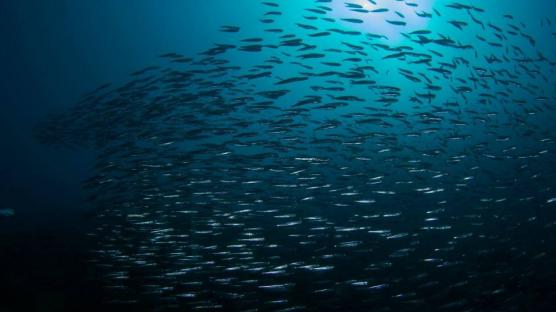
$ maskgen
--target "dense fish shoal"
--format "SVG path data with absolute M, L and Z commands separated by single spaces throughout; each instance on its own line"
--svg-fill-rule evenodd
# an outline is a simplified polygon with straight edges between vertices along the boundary
M 554 290 L 556 203 L 555 180 L 555 52 L 542 50 L 538 37 L 515 15 L 502 15 L 496 20 L 487 19 L 485 9 L 464 3 L 441 3 L 428 13 L 412 2 L 402 2 L 420 19 L 429 19 L 441 26 L 415 30 L 407 14 L 385 8 L 387 1 L 370 1 L 370 7 L 354 1 L 344 3 L 353 15 L 333 16 L 333 1 L 305 1 L 301 18 L 292 20 L 284 2 L 265 1 L 254 4 L 267 10 L 256 23 L 263 33 L 246 33 L 244 25 L 222 25 L 223 41 L 193 56 L 172 52 L 161 54 L 157 63 L 132 73 L 127 83 L 103 85 L 87 94 L 75 106 L 44 121 L 36 129 L 36 136 L 42 143 L 73 148 L 89 145 L 98 151 L 93 176 L 82 183 L 91 204 L 97 207 L 95 229 L 88 234 L 98 245 L 91 253 L 91 262 L 98 266 L 105 289 L 112 295 L 107 303 L 156 310 L 310 311 L 339 310 L 413 311 L 433 306 L 438 311 L 517 310 L 533 300 L 540 309 Z M 397 29 L 404 40 L 397 43 L 384 34 L 367 32 L 348 26 L 368 23 L 369 16 Z M 550 19 L 542 20 L 544 30 L 552 37 Z

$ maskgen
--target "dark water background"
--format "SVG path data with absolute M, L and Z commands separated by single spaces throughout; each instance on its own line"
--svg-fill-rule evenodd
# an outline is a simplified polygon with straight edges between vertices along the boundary
M 48 114 L 71 106 L 81 94 L 109 81 L 124 81 L 132 71 L 152 63 L 159 53 L 176 52 L 191 56 L 221 39 L 218 26 L 258 18 L 261 9 L 248 0 L 178 1 L 128 1 L 94 0 L 70 1 L 57 0 L 45 1 L 20 0 L 0 2 L 0 34 L 3 42 L 0 51 L 1 70 L 0 87 L 0 208 L 12 208 L 16 212 L 14 217 L 0 221 L 0 311 L 58 311 L 95 310 L 103 294 L 95 281 L 85 277 L 93 275 L 84 253 L 87 247 L 84 234 L 89 224 L 89 207 L 84 202 L 80 183 L 90 172 L 95 153 L 85 150 L 67 151 L 37 144 L 32 135 L 32 127 Z M 552 16 L 556 11 L 556 5 L 551 1 L 536 0 L 524 1 L 489 1 L 480 1 L 480 6 L 489 11 L 512 13 L 530 26 L 530 32 L 538 25 L 541 17 Z M 549 37 L 538 44 L 554 51 Z
M 32 136 L 32 129 L 35 123 L 52 111 L 59 111 L 72 105 L 81 94 L 105 82 L 126 78 L 129 73 L 153 61 L 158 54 L 167 51 L 193 52 L 211 44 L 211 37 L 207 33 L 215 35 L 221 21 L 232 14 L 235 5 L 226 1 L 207 5 L 199 1 L 168 1 L 163 4 L 157 1 L 1 1 L 0 6 L 0 32 L 4 42 L 0 51 L 2 66 L 0 102 L 0 140 L 2 144 L 0 155 L 0 208 L 13 208 L 16 212 L 15 217 L 0 221 L 0 285 L 2 296 L 0 307 L 29 310 L 57 311 L 61 309 L 88 308 L 94 311 L 99 294 L 95 283 L 83 279 L 86 275 L 84 228 L 88 225 L 87 213 L 89 208 L 84 204 L 80 183 L 90 172 L 93 156 L 90 151 L 70 151 L 45 147 L 36 143 Z

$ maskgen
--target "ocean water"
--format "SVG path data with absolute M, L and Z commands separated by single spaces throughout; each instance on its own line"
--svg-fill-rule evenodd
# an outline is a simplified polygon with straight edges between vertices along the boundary
M 556 206 L 554 144 L 556 40 L 555 5 L 544 1 L 337 0 L 142 1 L 22 1 L 0 3 L 2 79 L 0 133 L 3 146 L 0 156 L 0 311 L 330 311 L 553 311 L 556 289 L 555 260 Z

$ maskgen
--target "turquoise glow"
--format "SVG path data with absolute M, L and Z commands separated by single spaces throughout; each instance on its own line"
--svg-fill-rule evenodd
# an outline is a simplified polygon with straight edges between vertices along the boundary
M 392 42 L 399 42 L 404 38 L 401 32 L 405 32 L 427 28 L 431 18 L 421 16 L 417 15 L 434 15 L 433 6 L 435 0 L 410 1 L 384 0 L 373 0 L 373 2 L 366 0 L 354 0 L 348 2 L 344 0 L 334 0 L 332 16 L 338 19 L 344 19 L 353 18 L 363 20 L 363 23 L 359 23 L 341 22 L 345 27 L 364 32 L 383 35 L 387 37 Z M 358 12 L 352 11 L 348 4 L 360 5 L 364 9 L 370 11 L 384 9 L 389 11 L 383 12 Z M 404 26 L 391 24 L 386 21 L 402 21 L 407 24 Z M 401 17 L 396 12 L 401 13 Z

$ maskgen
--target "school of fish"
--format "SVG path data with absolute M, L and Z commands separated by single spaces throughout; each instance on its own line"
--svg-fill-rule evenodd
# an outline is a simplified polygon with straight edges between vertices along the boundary
M 36 137 L 45 144 L 70 147 L 88 147 L 97 150 L 93 176 L 82 184 L 95 211 L 95 226 L 87 235 L 96 243 L 89 260 L 99 273 L 109 305 L 137 310 L 162 311 L 520 311 L 544 310 L 556 292 L 556 156 L 555 145 L 556 51 L 545 51 L 515 13 L 489 19 L 485 10 L 466 1 L 437 3 L 431 12 L 420 9 L 418 1 L 389 0 L 341 2 L 353 14 L 335 17 L 332 0 L 299 0 L 306 7 L 294 17 L 277 1 L 253 1 L 253 6 L 266 12 L 257 23 L 264 35 L 251 35 L 243 25 L 223 25 L 220 30 L 227 39 L 192 57 L 173 52 L 162 54 L 156 64 L 132 73 L 130 80 L 120 85 L 106 84 L 87 94 L 72 108 L 49 118 L 36 127 Z M 349 25 L 366 23 L 369 16 L 389 27 L 398 27 L 403 40 L 397 43 L 384 34 L 365 32 Z M 418 17 L 444 26 L 414 30 L 404 14 L 387 9 L 391 1 L 410 7 Z M 550 19 L 541 20 L 543 28 L 553 37 Z

